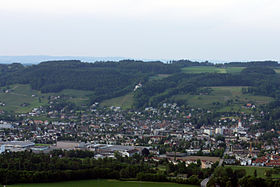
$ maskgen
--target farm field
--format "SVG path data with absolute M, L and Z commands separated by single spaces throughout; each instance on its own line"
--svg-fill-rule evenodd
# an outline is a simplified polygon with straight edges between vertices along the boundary
M 32 109 L 40 106 L 45 105 L 48 103 L 48 97 L 52 95 L 53 96 L 59 96 L 63 95 L 67 96 L 67 100 L 74 103 L 78 105 L 80 105 L 88 103 L 90 94 L 93 94 L 93 92 L 87 91 L 67 89 L 57 93 L 48 93 L 46 94 L 36 90 L 32 90 L 30 86 L 31 85 L 15 84 L 17 85 L 12 85 L 8 87 L 1 88 L 0 97 L 0 103 L 2 103 L 0 107 L 0 109 L 9 111 L 22 112 L 28 112 L 32 110 Z
M 182 68 L 182 71 L 185 73 L 239 73 L 246 67 L 231 67 L 223 68 L 212 66 L 191 66 L 193 67 L 188 67 Z
M 273 98 L 264 96 L 256 96 L 242 93 L 242 88 L 245 88 L 243 87 L 209 87 L 213 90 L 212 91 L 209 95 L 188 95 L 190 94 L 182 95 L 178 95 L 174 96 L 175 101 L 178 100 L 186 100 L 188 104 L 193 106 L 206 108 L 213 107 L 214 105 L 218 107 L 221 104 L 225 105 L 227 102 L 231 102 L 226 106 L 224 106 L 219 110 L 224 111 L 235 110 L 233 111 L 239 110 L 243 107 L 241 106 L 244 105 L 248 103 L 252 103 L 257 105 L 261 104 L 265 104 L 268 103 L 273 100 Z M 219 105 L 216 104 L 219 103 Z
M 249 176 L 254 176 L 254 172 L 256 169 L 257 173 L 257 176 L 260 177 L 265 178 L 265 172 L 266 170 L 270 170 L 273 168 L 263 167 L 259 167 L 243 166 L 228 166 L 230 165 L 226 166 L 226 167 L 230 167 L 234 170 L 239 169 L 245 169 L 246 171 L 246 175 Z M 274 174 L 273 173 L 272 178 L 274 177 L 276 178 L 280 178 L 280 175 L 278 174 Z
M 121 107 L 123 109 L 128 109 L 132 107 L 133 103 L 133 93 L 129 93 L 129 94 L 122 96 L 106 100 L 105 100 L 99 104 L 102 106 L 111 107 L 109 106 Z
M 16 187 L 46 187 L 50 186 L 55 187 L 197 187 L 194 185 L 188 185 L 169 183 L 149 182 L 131 181 L 127 181 L 109 180 L 85 180 L 81 181 L 70 181 L 66 182 L 48 183 L 20 184 L 13 185 L 9 185 L 7 186 Z

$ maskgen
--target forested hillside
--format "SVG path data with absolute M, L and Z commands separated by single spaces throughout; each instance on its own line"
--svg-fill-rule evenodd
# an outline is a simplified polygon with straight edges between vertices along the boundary
M 78 61 L 51 61 L 49 62 L 43 62 L 38 65 L 34 65 L 29 67 L 24 67 L 18 64 L 6 65 L 1 65 L 4 72 L 0 74 L 1 86 L 4 86 L 17 83 L 24 84 L 30 84 L 33 89 L 39 90 L 44 93 L 51 92 L 57 92 L 66 89 L 90 90 L 96 92 L 92 97 L 92 101 L 97 101 L 122 95 L 132 90 L 135 85 L 148 79 L 148 77 L 155 74 L 168 73 L 174 73 L 179 71 L 179 68 L 175 67 L 170 67 L 166 64 L 159 62 L 124 61 L 116 62 L 107 62 L 85 63 Z
M 208 94 L 212 91 L 207 87 L 220 86 L 244 86 L 243 93 L 268 96 L 278 99 L 280 98 L 280 75 L 275 71 L 279 70 L 279 64 L 273 61 L 255 62 L 242 63 L 236 62 L 216 65 L 212 63 L 206 62 L 199 63 L 186 60 L 173 61 L 167 64 L 158 61 L 152 62 L 148 62 L 129 60 L 125 60 L 117 62 L 104 62 L 86 63 L 74 60 L 72 61 L 55 61 L 43 62 L 37 65 L 25 66 L 17 63 L 9 65 L 0 65 L 0 83 L 1 87 L 13 84 L 30 84 L 32 89 L 38 90 L 43 93 L 54 92 L 58 92 L 64 89 L 89 90 L 94 92 L 91 97 L 91 103 L 125 95 L 132 92 L 134 96 L 134 107 L 139 108 L 150 106 L 156 106 L 161 103 L 166 101 L 173 102 L 173 96 L 180 94 Z M 192 67 L 197 67 L 196 72 L 200 68 L 204 68 L 203 72 L 191 73 Z M 143 86 L 133 93 L 134 86 L 140 82 Z M 208 67 L 211 71 L 207 72 Z M 232 69 L 237 67 L 241 69 Z

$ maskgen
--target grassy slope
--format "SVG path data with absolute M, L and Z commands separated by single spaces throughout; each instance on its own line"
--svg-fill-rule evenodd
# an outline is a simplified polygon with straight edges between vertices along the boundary
M 170 76 L 172 75 L 170 74 L 158 74 L 156 75 L 155 75 L 149 78 L 151 79 L 148 80 L 161 80 Z
M 246 67 L 230 67 L 222 68 L 211 66 L 191 66 L 193 67 L 188 67 L 182 68 L 182 71 L 186 73 L 234 73 L 240 73 Z M 276 68 L 274 69 L 276 73 L 280 73 L 280 68 Z
M 133 93 L 129 93 L 129 94 L 122 96 L 106 100 L 102 102 L 101 101 L 101 106 L 112 106 L 121 107 L 123 109 L 128 109 L 132 107 L 133 103 Z
M 196 187 L 193 185 L 186 185 L 170 183 L 165 183 L 149 182 L 129 181 L 106 180 L 105 180 L 85 180 L 81 181 L 71 181 L 67 182 L 51 183 L 30 184 L 22 184 L 12 185 L 10 186 L 17 187 L 45 187 L 49 186 L 56 187 L 78 187 L 76 186 L 83 187 L 178 187 L 182 186 L 189 187 Z
M 191 66 L 193 67 L 188 67 L 182 68 L 182 71 L 186 73 L 226 73 L 226 70 L 223 68 L 217 68 L 213 66 Z
M 276 73 L 280 73 L 280 68 L 276 68 L 278 69 L 274 69 Z
M 213 102 L 219 102 L 223 104 L 225 104 L 228 100 L 232 100 L 235 102 L 229 106 L 224 107 L 220 110 L 228 111 L 229 110 L 236 110 L 241 109 L 241 105 L 248 103 L 260 104 L 264 104 L 269 102 L 273 100 L 272 98 L 263 96 L 257 96 L 246 94 L 242 94 L 242 87 L 212 87 L 213 90 L 210 95 L 190 95 L 188 94 L 184 95 L 180 95 L 174 96 L 175 100 L 177 99 L 182 100 L 187 100 L 188 103 L 193 106 L 200 107 L 211 107 Z
M 191 66 L 193 67 L 188 67 L 182 68 L 182 71 L 186 73 L 239 73 L 245 68 L 243 67 L 234 67 L 220 68 L 212 66 Z
M 30 111 L 34 108 L 39 106 L 46 105 L 48 101 L 48 97 L 52 95 L 55 96 L 61 95 L 65 95 L 69 96 L 69 101 L 79 105 L 88 103 L 89 98 L 88 95 L 93 93 L 89 91 L 73 90 L 64 90 L 58 93 L 53 93 L 43 94 L 39 91 L 33 90 L 30 87 L 30 85 L 22 85 L 19 84 L 15 85 L 9 86 L 9 92 L 7 93 L 1 92 L 0 95 L 0 102 L 6 103 L 5 104 L 5 106 L 0 106 L 0 109 L 8 110 L 9 111 L 22 112 L 26 112 Z M 30 104 L 27 106 L 23 107 L 20 105 L 24 104 L 25 103 Z M 36 95 L 34 96 L 32 98 L 32 95 Z M 40 102 L 38 101 L 41 100 Z
M 0 92 L 0 102 L 5 103 L 5 106 L 0 106 L 0 110 L 1 109 L 18 112 L 26 112 L 30 111 L 34 108 L 42 105 L 46 105 L 48 101 L 48 97 L 51 95 L 55 96 L 60 95 L 64 95 L 68 96 L 68 101 L 72 102 L 78 105 L 87 104 L 89 101 L 89 95 L 94 93 L 90 91 L 74 90 L 64 90 L 58 93 L 54 93 L 42 94 L 41 92 L 31 89 L 29 85 L 23 85 L 17 84 L 9 87 L 9 93 Z M 273 100 L 272 98 L 263 96 L 255 96 L 247 94 L 246 95 L 242 94 L 242 87 L 212 87 L 213 91 L 210 95 L 178 95 L 173 97 L 176 99 L 183 100 L 187 100 L 189 104 L 198 107 L 213 107 L 212 102 L 219 102 L 223 104 L 228 100 L 232 99 L 234 103 L 228 106 L 226 106 L 220 109 L 222 111 L 236 111 L 241 109 L 241 105 L 248 103 L 260 104 L 264 104 L 269 102 Z M 133 103 L 133 92 L 123 96 L 110 99 L 101 102 L 101 106 L 118 106 L 124 109 L 128 109 L 132 107 Z M 24 107 L 20 106 L 25 103 L 30 104 Z M 162 78 L 166 77 L 166 75 L 160 75 Z M 243 108 L 242 111 L 247 109 Z M 32 95 L 36 95 L 33 98 Z
M 265 177 L 265 175 L 264 175 L 266 170 L 270 170 L 273 168 L 263 167 L 258 167 L 242 166 L 225 166 L 227 167 L 231 167 L 233 170 L 238 169 L 244 169 L 246 170 L 246 174 L 247 176 L 251 175 L 249 176 L 254 176 L 254 171 L 257 170 L 257 176 L 260 177 Z M 280 177 L 279 175 L 273 174 L 272 177 Z
M 178 95 L 174 96 L 175 100 L 187 100 L 188 104 L 189 104 L 195 107 L 207 107 L 205 108 L 213 107 L 213 102 L 221 102 L 219 103 L 224 104 L 229 100 L 233 100 L 234 102 L 228 106 L 223 106 L 225 107 L 220 108 L 220 111 L 239 111 L 237 110 L 246 111 L 250 109 L 242 108 L 241 106 L 248 103 L 253 103 L 257 105 L 264 104 L 271 102 L 274 98 L 263 96 L 257 96 L 246 94 L 242 94 L 242 88 L 244 87 L 212 87 L 213 91 L 210 95 L 188 95 L 190 94 L 182 95 Z M 133 97 L 132 93 L 131 93 L 124 96 L 118 97 L 112 99 L 106 100 L 101 103 L 101 106 L 118 106 L 124 108 L 122 109 L 127 109 L 131 107 L 132 107 L 133 101 Z

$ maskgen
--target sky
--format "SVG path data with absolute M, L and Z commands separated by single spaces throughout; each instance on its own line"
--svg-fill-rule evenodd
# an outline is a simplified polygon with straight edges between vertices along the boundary
M 10 56 L 35 55 L 74 56 L 91 56 L 140 58 L 149 59 L 181 59 L 204 60 L 235 61 L 266 60 L 280 60 L 279 46 L 280 42 L 280 0 L 275 0 L 0 0 L 0 55 Z

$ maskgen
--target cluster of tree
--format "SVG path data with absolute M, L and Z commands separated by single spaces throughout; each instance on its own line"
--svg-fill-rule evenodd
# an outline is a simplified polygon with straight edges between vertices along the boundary
M 280 101 L 279 99 L 275 99 L 277 100 L 273 101 L 266 105 L 261 106 L 261 110 L 263 111 L 263 116 L 259 119 L 260 121 L 260 123 L 256 124 L 250 128 L 252 131 L 256 131 L 260 129 L 262 129 L 266 132 L 260 137 L 261 140 L 270 142 L 270 143 L 274 144 L 272 140 L 278 136 L 277 132 L 280 128 L 279 124 L 280 122 Z M 273 129 L 276 131 L 271 131 Z
M 246 176 L 246 171 L 243 169 L 237 169 L 233 171 L 230 167 L 217 167 L 214 172 L 213 175 L 209 181 L 207 185 L 208 186 L 210 187 L 220 185 L 218 186 L 235 187 L 240 186 L 249 187 L 253 186 L 260 187 L 273 187 L 278 186 L 280 185 L 280 181 L 278 180 L 273 180 L 270 178 L 265 179 L 263 178 L 258 178 L 257 176 L 257 172 L 255 169 L 254 176 Z
M 117 153 L 115 155 L 116 159 L 109 158 L 99 159 L 98 160 L 93 158 L 93 153 L 89 151 L 74 150 L 70 151 L 54 150 L 47 154 L 35 154 L 30 151 L 20 152 L 6 152 L 0 155 L 0 183 L 3 184 L 24 183 L 43 182 L 51 182 L 72 180 L 93 179 L 112 179 L 133 180 L 154 181 L 163 182 L 168 181 L 181 183 L 198 184 L 204 178 L 210 175 L 213 169 L 200 169 L 201 162 L 199 160 L 197 164 L 192 164 L 187 167 L 185 163 L 181 162 L 177 165 L 174 165 L 164 160 L 162 164 L 167 163 L 167 171 L 161 171 L 155 168 L 158 163 L 150 162 L 144 162 L 144 157 L 137 154 L 132 157 L 123 157 Z M 187 174 L 188 178 L 181 179 L 175 176 L 178 174 Z
M 246 175 L 246 171 L 243 169 L 234 170 L 234 171 L 229 167 L 217 167 L 214 172 L 213 175 L 213 176 L 210 180 L 208 184 L 208 186 L 213 186 L 218 184 L 218 185 L 222 186 L 226 186 L 230 187 L 233 186 L 237 186 L 238 184 L 238 180 Z
M 197 152 L 198 153 L 194 155 L 201 156 L 207 156 L 218 157 L 222 157 L 224 153 L 224 148 L 220 148 L 221 149 L 214 149 L 216 150 L 209 152 L 211 153 L 203 153 L 201 150 Z M 224 142 L 223 145 L 225 147 L 226 146 Z
M 184 67 L 197 66 L 215 66 L 215 64 L 213 63 L 211 63 L 207 61 L 203 62 L 200 62 L 188 60 L 181 59 L 183 60 L 175 60 L 170 62 L 172 65 L 180 67 Z
M 269 61 L 271 60 L 263 61 L 258 61 L 240 62 L 233 62 L 217 64 L 212 63 L 207 61 L 203 62 L 200 62 L 188 60 L 177 60 L 169 62 L 173 65 L 174 65 L 182 67 L 199 66 L 208 66 L 225 67 L 280 67 L 280 66 L 277 61 Z
M 243 69 L 241 72 L 243 74 L 248 74 L 246 75 L 251 74 L 276 74 L 276 72 L 274 71 L 275 70 L 269 67 L 263 67 L 255 66 L 257 67 L 252 67 Z
M 152 173 L 157 173 L 151 167 L 143 163 L 140 163 L 136 160 L 140 158 L 102 159 L 97 160 L 92 157 L 94 153 L 87 151 L 65 151 L 57 150 L 52 152 L 49 154 L 36 154 L 28 151 L 13 153 L 5 153 L 0 156 L 0 182 L 3 184 L 19 183 L 42 182 L 49 182 L 70 180 L 93 179 L 99 178 L 104 179 L 108 178 L 115 179 L 119 179 L 120 177 L 127 178 L 135 178 L 139 172 Z M 128 176 L 124 173 L 130 174 Z
M 197 164 L 193 163 L 192 163 L 187 166 L 185 162 L 178 162 L 178 164 L 168 163 L 167 166 L 166 171 L 168 174 L 172 174 L 176 177 L 179 174 L 185 174 L 190 177 L 191 176 L 193 175 L 198 176 L 199 179 L 203 179 L 209 176 L 213 170 L 217 165 L 217 163 L 214 164 L 212 169 L 208 168 L 209 169 L 201 169 L 201 161 L 199 160 L 197 160 Z
M 239 184 L 242 186 L 247 187 L 255 186 L 256 187 L 276 187 L 280 186 L 280 180 L 275 180 L 268 178 L 266 179 L 253 176 L 246 176 L 248 177 L 243 177 L 243 178 L 239 180 Z
M 232 62 L 223 64 L 224 66 L 233 67 L 258 67 L 256 66 L 261 67 L 279 67 L 279 65 L 277 61 L 252 61 L 250 62 Z

